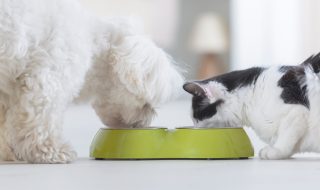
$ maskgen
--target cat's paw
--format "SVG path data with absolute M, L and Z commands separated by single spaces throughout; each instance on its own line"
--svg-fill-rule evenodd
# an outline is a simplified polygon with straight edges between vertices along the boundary
M 271 146 L 267 146 L 262 149 L 261 149 L 259 153 L 259 157 L 262 159 L 269 160 L 274 160 L 285 159 L 289 157 L 289 156 L 280 150 Z

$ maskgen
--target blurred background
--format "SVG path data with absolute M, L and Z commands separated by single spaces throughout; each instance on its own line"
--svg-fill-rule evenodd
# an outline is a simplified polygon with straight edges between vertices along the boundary
M 148 34 L 162 47 L 173 56 L 176 61 L 184 68 L 189 69 L 185 76 L 189 79 L 196 79 L 207 74 L 201 70 L 205 67 L 213 73 L 259 65 L 267 66 L 278 64 L 297 64 L 310 55 L 320 50 L 320 11 L 320 1 L 315 0 L 203 0 L 108 0 L 81 0 L 83 4 L 101 17 L 118 16 L 125 16 L 134 17 L 142 21 Z
M 79 0 L 90 10 L 101 17 L 120 16 L 128 16 L 141 20 L 147 33 L 159 46 L 163 48 L 177 61 L 178 65 L 186 71 L 184 75 L 187 80 L 202 79 L 236 69 L 241 69 L 253 66 L 268 66 L 280 64 L 298 64 L 312 54 L 320 51 L 320 1 L 314 0 L 196 0 Z M 67 116 L 65 120 L 65 134 L 82 157 L 87 157 L 91 140 L 98 129 L 103 126 L 89 105 L 72 106 L 67 112 Z M 190 98 L 185 94 L 182 98 L 163 106 L 158 109 L 158 115 L 151 125 L 171 127 L 193 125 L 190 116 Z M 256 150 L 262 147 L 263 143 L 255 136 L 253 132 L 247 129 Z

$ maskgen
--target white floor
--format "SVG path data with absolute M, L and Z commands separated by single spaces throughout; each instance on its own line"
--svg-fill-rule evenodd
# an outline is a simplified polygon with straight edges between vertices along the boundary
M 98 161 L 85 159 L 81 159 L 72 164 L 66 165 L 37 165 L 15 164 L 4 163 L 0 167 L 0 190 L 18 190 L 22 189 L 43 190 L 69 190 L 73 189 L 80 190 L 120 190 L 125 189 L 136 190 L 177 190 L 181 189 L 185 190 L 192 189 L 199 190 L 228 189 L 232 190 L 271 189 L 304 189 L 308 190 L 313 189 L 319 189 L 320 169 L 320 159 L 301 159 L 282 161 L 261 161 L 256 159 L 244 160 L 206 160 L 188 161 L 184 160 L 164 161 Z
M 256 158 L 247 160 L 169 160 L 147 161 L 102 161 L 90 160 L 88 157 L 89 145 L 95 133 L 102 125 L 91 109 L 87 106 L 82 106 L 78 107 L 73 107 L 68 110 L 65 125 L 65 135 L 75 147 L 80 157 L 75 163 L 64 165 L 31 165 L 23 163 L 16 163 L 4 162 L 0 163 L 0 190 L 16 190 L 25 189 L 40 190 L 73 189 L 80 190 L 84 189 L 101 190 L 120 190 L 125 189 L 136 190 L 155 190 L 159 189 L 163 190 L 194 189 L 198 190 L 207 189 L 269 189 L 319 189 L 320 169 L 320 159 L 316 154 L 300 155 L 291 160 L 277 161 L 262 161 Z M 192 124 L 189 114 L 190 101 L 176 101 L 162 107 L 159 111 L 158 116 L 153 123 L 154 126 L 165 126 L 171 128 L 175 126 L 184 126 Z M 247 130 L 255 149 L 260 149 L 263 145 L 254 134 L 251 130 Z

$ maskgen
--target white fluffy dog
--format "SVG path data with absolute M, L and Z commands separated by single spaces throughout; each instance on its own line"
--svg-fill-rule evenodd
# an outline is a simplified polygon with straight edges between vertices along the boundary
M 78 2 L 71 0 L 0 0 L 0 158 L 4 160 L 22 160 L 34 163 L 66 163 L 75 159 L 76 155 L 72 148 L 61 138 L 61 129 L 65 108 L 74 100 L 86 100 L 91 102 L 95 110 L 105 125 L 113 127 L 139 127 L 148 126 L 155 112 L 154 107 L 177 94 L 183 79 L 172 64 L 170 58 L 149 39 L 143 35 L 129 22 L 122 20 L 100 20 L 82 9 Z

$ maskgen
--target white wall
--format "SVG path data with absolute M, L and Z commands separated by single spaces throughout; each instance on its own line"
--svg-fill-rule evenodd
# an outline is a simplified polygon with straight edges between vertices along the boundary
M 278 64 L 298 64 L 312 54 L 320 51 L 320 39 L 319 37 L 320 27 L 319 23 L 320 19 L 319 7 L 320 9 L 320 2 L 316 0 L 264 0 L 233 0 L 231 4 L 232 36 L 232 69 L 240 69 L 258 65 L 266 66 Z
M 85 6 L 100 17 L 125 16 L 133 17 L 137 19 L 140 19 L 145 27 L 147 33 L 161 46 L 167 48 L 171 46 L 174 41 L 175 33 L 178 20 L 179 8 L 179 0 L 80 0 L 83 4 Z

